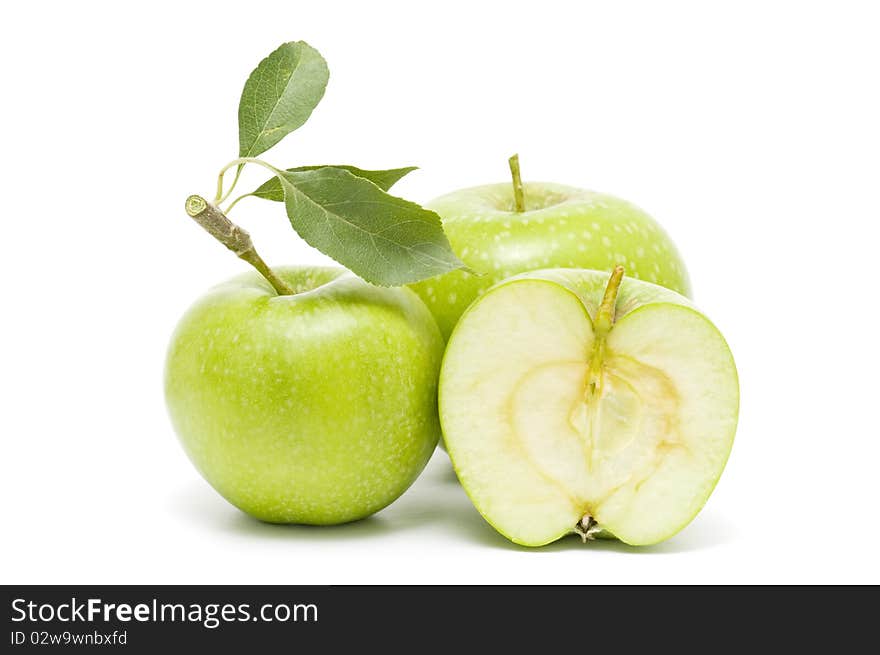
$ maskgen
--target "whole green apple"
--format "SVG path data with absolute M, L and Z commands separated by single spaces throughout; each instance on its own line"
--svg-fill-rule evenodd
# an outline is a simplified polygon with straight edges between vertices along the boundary
M 449 339 L 440 375 L 440 412 L 446 447 L 462 485 L 484 518 L 511 541 L 528 546 L 542 545 L 576 532 L 586 539 L 608 533 L 631 545 L 648 545 L 667 539 L 688 524 L 704 505 L 724 469 L 736 431 L 739 397 L 737 373 L 730 349 L 718 329 L 682 295 L 653 284 L 624 277 L 620 266 L 612 274 L 576 269 L 543 270 L 518 275 L 491 288 L 468 308 Z
M 275 268 L 294 294 L 281 295 L 258 273 L 244 274 L 212 289 L 185 313 L 172 338 L 166 362 L 165 391 L 172 422 L 188 455 L 203 477 L 230 503 L 260 520 L 281 523 L 334 524 L 361 519 L 385 507 L 403 493 L 423 470 L 440 436 L 436 395 L 443 341 L 434 320 L 420 299 L 407 288 L 377 288 L 338 268 Z
M 686 296 L 691 294 L 689 278 L 683 261 L 670 238 L 652 218 L 636 206 L 615 197 L 553 183 L 527 183 L 523 185 L 524 211 L 517 211 L 513 184 L 506 183 L 467 188 L 437 198 L 426 206 L 439 214 L 450 243 L 461 260 L 481 276 L 455 271 L 411 285 L 434 313 L 445 339 L 449 336 L 462 313 L 475 298 L 494 284 L 514 274 L 542 268 L 563 267 L 609 270 L 622 264 L 630 276 L 666 287 Z

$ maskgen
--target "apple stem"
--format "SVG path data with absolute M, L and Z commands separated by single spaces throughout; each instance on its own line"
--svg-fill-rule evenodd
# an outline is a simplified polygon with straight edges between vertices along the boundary
M 209 233 L 240 258 L 253 266 L 272 286 L 279 295 L 291 295 L 295 292 L 279 277 L 266 264 L 255 249 L 249 233 L 234 223 L 216 206 L 197 195 L 192 195 L 187 198 L 185 207 L 187 214 Z
M 596 334 L 604 337 L 610 330 L 613 325 L 615 316 L 615 307 L 620 286 L 622 280 L 624 275 L 624 267 L 619 265 L 614 268 L 607 284 L 601 303 L 597 312 L 594 327 Z
M 516 213 L 521 213 L 525 211 L 525 206 L 524 193 L 520 170 L 518 154 L 513 154 L 508 161 L 512 177 L 515 208 Z
M 605 356 L 606 338 L 613 325 L 615 317 L 615 307 L 624 272 L 624 267 L 619 265 L 612 271 L 594 321 L 595 342 L 590 360 L 588 374 L 587 397 L 592 398 L 601 392 L 603 360 Z M 591 456 L 591 461 L 596 458 L 598 447 L 594 447 Z

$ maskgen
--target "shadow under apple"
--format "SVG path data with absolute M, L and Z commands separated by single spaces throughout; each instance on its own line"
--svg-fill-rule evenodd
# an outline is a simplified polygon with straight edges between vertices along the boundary
M 265 539 L 321 542 L 355 541 L 390 537 L 407 531 L 453 535 L 484 547 L 518 551 L 537 555 L 567 550 L 606 551 L 640 555 L 677 553 L 704 550 L 730 542 L 734 538 L 732 526 L 710 512 L 699 515 L 692 524 L 670 540 L 649 547 L 634 547 L 615 540 L 595 540 L 585 544 L 574 534 L 539 548 L 524 547 L 511 542 L 494 530 L 477 512 L 458 483 L 445 453 L 437 452 L 418 481 L 397 501 L 377 514 L 362 520 L 334 526 L 280 525 L 261 522 L 239 511 L 221 499 L 203 482 L 193 483 L 180 491 L 173 500 L 173 511 L 193 523 L 199 523 L 210 529 L 245 537 Z

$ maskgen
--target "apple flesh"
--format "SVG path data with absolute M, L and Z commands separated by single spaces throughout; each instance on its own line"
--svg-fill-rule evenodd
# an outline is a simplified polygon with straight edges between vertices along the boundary
M 563 267 L 610 270 L 617 265 L 624 265 L 628 276 L 658 284 L 690 297 L 691 289 L 686 267 L 674 244 L 657 222 L 636 206 L 612 196 L 552 183 L 528 183 L 524 184 L 525 212 L 515 212 L 513 187 L 510 183 L 472 187 L 439 197 L 426 205 L 442 217 L 444 230 L 460 259 L 483 276 L 475 276 L 463 271 L 455 271 L 411 285 L 432 311 L 445 338 L 449 337 L 460 316 L 472 301 L 495 283 L 515 274 L 537 269 Z
M 737 421 L 739 390 L 733 357 L 721 333 L 684 296 L 656 285 L 626 277 L 620 284 L 610 314 L 598 312 L 609 275 L 597 271 L 559 269 L 522 274 L 494 286 L 467 310 L 450 338 L 440 375 L 440 412 L 446 447 L 462 485 L 483 517 L 501 533 L 520 545 L 541 546 L 574 532 L 586 537 L 608 532 L 630 545 L 648 545 L 667 539 L 687 525 L 704 505 L 722 472 L 731 449 Z
M 363 518 L 385 507 L 405 491 L 424 468 L 440 436 L 435 391 L 444 342 L 430 313 L 415 294 L 406 288 L 387 289 L 373 286 L 338 268 L 280 268 L 275 270 L 297 293 L 279 296 L 258 273 L 244 274 L 214 288 L 187 312 L 174 333 L 167 356 L 165 390 L 170 416 L 186 452 L 203 477 L 230 503 L 260 520 L 279 523 L 336 524 Z

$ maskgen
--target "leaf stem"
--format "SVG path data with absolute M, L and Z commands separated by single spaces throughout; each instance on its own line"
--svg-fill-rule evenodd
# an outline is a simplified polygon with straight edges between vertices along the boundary
M 266 162 L 257 158 L 248 157 L 234 159 L 223 167 L 218 174 L 217 191 L 215 195 L 214 204 L 218 205 L 224 201 L 232 192 L 236 185 L 245 164 L 251 163 L 259 165 L 269 170 L 274 174 L 279 173 L 276 169 Z M 223 183 L 226 172 L 236 166 L 238 167 L 234 178 L 232 184 L 227 192 L 223 194 Z
M 267 266 L 254 247 L 248 232 L 230 221 L 226 215 L 215 205 L 207 202 L 202 196 L 192 195 L 187 198 L 185 207 L 187 214 L 209 233 L 240 258 L 253 266 L 272 286 L 279 295 L 293 295 L 294 291 Z
M 513 154 L 508 161 L 512 178 L 515 206 L 515 212 L 520 213 L 525 212 L 525 206 L 524 193 L 520 170 L 518 154 Z
M 250 163 L 259 165 L 269 170 L 274 174 L 278 174 L 278 169 L 277 169 L 266 162 L 260 159 L 252 157 L 244 157 L 240 158 L 236 158 L 225 165 L 219 173 L 221 179 L 228 170 L 235 166 L 242 166 Z
M 215 197 L 214 204 L 219 205 L 223 202 L 230 196 L 238 182 L 244 165 L 240 164 L 237 169 L 231 185 L 224 195 L 223 192 L 223 182 L 225 174 L 228 169 L 224 168 L 218 178 L 218 184 L 217 193 Z
M 239 196 L 232 201 L 223 211 L 224 213 L 228 214 L 237 203 L 245 198 L 255 195 L 252 193 L 247 193 Z
M 247 157 L 235 159 L 226 164 L 220 171 L 218 175 L 218 179 L 217 190 L 213 204 L 218 206 L 230 196 L 236 185 L 244 166 L 249 163 L 260 165 L 276 175 L 280 171 L 266 162 L 257 158 Z M 225 194 L 223 192 L 223 181 L 226 173 L 232 168 L 237 166 L 237 170 L 231 186 Z M 228 213 L 240 200 L 253 194 L 252 192 L 238 197 L 226 208 L 225 212 Z

